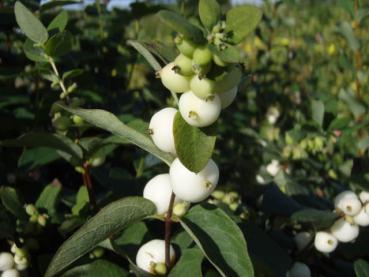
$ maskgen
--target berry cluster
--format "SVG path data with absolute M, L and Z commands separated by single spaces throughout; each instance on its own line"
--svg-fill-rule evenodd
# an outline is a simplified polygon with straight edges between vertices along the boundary
M 325 253 L 329 253 L 335 250 L 339 242 L 347 243 L 355 240 L 359 234 L 359 226 L 369 226 L 369 192 L 363 191 L 358 195 L 351 191 L 344 191 L 337 195 L 334 200 L 334 203 L 336 211 L 341 217 L 332 225 L 328 231 L 321 231 L 316 233 L 314 243 L 316 249 L 321 252 Z
M 238 65 L 224 62 L 221 58 L 213 53 L 210 48 L 216 46 L 221 46 L 221 39 L 224 32 L 224 21 L 214 27 L 208 38 L 208 44 L 198 45 L 179 36 L 174 40 L 180 53 L 173 61 L 161 69 L 158 73 L 164 86 L 173 93 L 183 93 L 179 99 L 178 106 L 180 115 L 190 125 L 196 127 L 207 127 L 214 123 L 219 117 L 221 110 L 229 106 L 235 99 L 242 73 Z M 175 216 L 183 216 L 191 203 L 201 202 L 210 196 L 217 185 L 219 177 L 219 168 L 211 158 L 201 171 L 197 173 L 191 171 L 183 165 L 178 157 L 170 165 L 169 173 L 157 175 L 146 184 L 143 193 L 144 198 L 151 200 L 156 206 L 158 216 L 166 216 L 172 200 L 172 211 Z M 176 155 L 176 151 L 173 130 L 174 119 L 178 110 L 171 107 L 167 107 L 153 114 L 149 124 L 149 132 L 154 143 L 160 150 Z M 139 250 L 136 257 L 136 265 L 145 271 L 159 275 L 166 274 L 167 268 L 165 261 L 165 241 L 155 239 L 144 244 Z M 170 245 L 170 260 L 174 263 L 175 255 L 174 249 Z
M 22 272 L 26 270 L 29 264 L 28 252 L 24 249 L 22 248 L 18 248 L 14 243 L 11 249 L 11 253 L 9 252 L 1 252 L 0 255 L 0 267 L 1 277 L 19 277 L 21 276 L 20 272 Z

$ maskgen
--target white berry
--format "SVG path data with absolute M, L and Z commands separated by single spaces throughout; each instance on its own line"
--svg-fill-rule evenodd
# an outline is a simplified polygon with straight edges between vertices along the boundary
M 362 203 L 365 204 L 367 202 L 369 202 L 369 192 L 365 191 L 361 191 L 363 192 L 360 192 L 359 197 Z
M 339 194 L 335 197 L 334 202 L 335 208 L 341 211 L 347 215 L 352 216 L 356 215 L 360 210 L 362 206 L 362 205 L 359 199 L 355 193 L 351 191 L 344 191 Z
M 238 87 L 236 86 L 231 89 L 227 91 L 219 93 L 218 94 L 219 97 L 221 101 L 221 105 L 222 109 L 224 109 L 228 107 L 228 106 L 232 104 L 236 97 L 238 91 Z
M 276 176 L 279 171 L 281 167 L 280 168 L 280 164 L 278 160 L 272 160 L 266 167 L 266 171 L 272 176 Z
M 189 82 L 189 78 L 180 74 L 176 72 L 176 66 L 174 62 L 168 64 L 159 71 L 159 74 L 162 82 L 165 87 L 171 91 L 179 93 L 182 92 L 188 91 L 190 88 Z
M 152 178 L 146 185 L 143 192 L 143 197 L 152 201 L 155 205 L 157 209 L 157 214 L 164 214 L 167 212 L 172 192 L 172 188 L 169 174 L 161 174 Z M 177 196 L 174 203 L 180 202 L 180 200 Z
M 312 239 L 312 235 L 308 232 L 301 232 L 297 234 L 296 234 L 294 238 L 295 244 L 296 242 L 297 249 L 300 251 L 306 248 L 309 243 L 310 243 Z
M 12 254 L 8 252 L 3 252 L 1 253 L 0 254 L 0 271 L 5 271 L 12 268 L 14 265 L 14 259 Z
M 295 262 L 292 266 L 287 275 L 289 277 L 309 277 L 311 276 L 311 272 L 309 267 L 304 263 L 299 262 Z
M 319 232 L 317 232 L 315 236 L 314 245 L 317 250 L 324 253 L 329 253 L 335 250 L 338 244 L 338 242 L 336 238 L 331 234 L 327 232 L 321 231 Z
M 160 150 L 174 154 L 176 154 L 173 131 L 173 124 L 174 118 L 178 110 L 174 108 L 167 107 L 155 113 L 152 117 L 149 124 L 150 134 L 152 139 L 154 143 Z
M 205 100 L 198 98 L 191 90 L 181 95 L 179 102 L 179 110 L 184 120 L 189 124 L 196 127 L 205 127 L 210 125 L 214 123 L 218 118 L 220 114 L 221 109 L 221 105 L 220 98 L 215 94 L 209 98 Z
M 343 242 L 348 242 L 352 241 L 358 237 L 359 233 L 359 228 L 356 224 L 352 224 L 346 221 L 346 220 L 342 218 L 338 220 L 332 225 L 330 230 L 333 236 L 337 238 L 338 241 Z
M 9 269 L 5 271 L 1 274 L 1 277 L 20 277 L 20 273 L 15 269 Z
M 136 258 L 136 263 L 139 268 L 143 270 L 152 274 L 157 274 L 154 267 L 158 264 L 165 264 L 165 241 L 163 240 L 155 239 L 148 242 L 141 246 L 137 253 Z M 169 250 L 171 262 L 174 262 L 175 257 L 175 253 L 174 249 L 171 244 Z
M 197 173 L 195 173 L 189 170 L 182 164 L 178 158 L 173 161 L 170 167 L 170 177 L 173 190 L 176 196 L 177 196 L 185 201 L 192 202 L 199 202 L 205 199 L 212 193 L 216 186 L 218 182 L 219 176 L 219 170 L 217 166 L 213 160 L 209 160 L 207 164 L 204 169 Z
M 369 202 L 364 206 L 363 206 L 359 213 L 353 217 L 354 221 L 354 223 L 360 226 L 366 227 L 364 226 L 369 226 Z

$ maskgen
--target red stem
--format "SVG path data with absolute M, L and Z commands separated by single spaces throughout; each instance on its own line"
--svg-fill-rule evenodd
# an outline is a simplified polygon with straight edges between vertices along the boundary
M 85 162 L 83 165 L 84 172 L 83 173 L 83 180 L 84 184 L 86 187 L 88 192 L 90 204 L 93 211 L 95 212 L 98 210 L 95 195 L 93 189 L 92 183 L 90 175 L 90 166 L 88 162 Z

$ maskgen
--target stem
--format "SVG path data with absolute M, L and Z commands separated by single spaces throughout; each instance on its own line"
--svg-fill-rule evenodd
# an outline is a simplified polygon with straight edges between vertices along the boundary
M 168 209 L 168 211 L 165 218 L 165 263 L 168 270 L 168 272 L 171 266 L 170 255 L 170 244 L 172 228 L 172 217 L 175 194 L 172 192 Z
M 178 106 L 179 101 L 177 96 L 175 92 L 171 91 L 170 90 L 172 97 L 174 98 L 177 108 Z
M 91 208 L 95 213 L 98 209 L 96 199 L 93 189 L 92 183 L 90 175 L 90 166 L 88 162 L 85 162 L 83 165 L 83 170 L 84 168 L 83 175 L 83 180 L 84 184 L 86 187 L 88 192 Z
M 68 93 L 65 86 L 63 79 L 61 78 L 58 70 L 54 61 L 52 57 L 48 56 L 48 60 L 56 76 L 57 76 L 59 85 L 63 93 L 66 97 L 68 97 Z

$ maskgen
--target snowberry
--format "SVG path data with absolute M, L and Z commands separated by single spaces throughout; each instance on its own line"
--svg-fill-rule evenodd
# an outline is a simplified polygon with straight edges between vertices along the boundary
M 207 78 L 203 78 L 198 75 L 196 75 L 191 79 L 190 84 L 190 88 L 193 93 L 198 97 L 205 100 L 214 94 L 214 85 L 215 84 L 213 80 Z
M 171 91 L 179 93 L 184 92 L 189 90 L 189 78 L 180 74 L 176 72 L 177 70 L 175 63 L 174 64 L 173 62 L 168 64 L 159 71 L 159 74 L 162 82 L 165 87 Z
M 330 230 L 333 236 L 336 237 L 338 241 L 343 242 L 349 242 L 355 240 L 359 234 L 359 227 L 355 224 L 353 224 L 349 222 L 342 218 L 338 220 L 331 226 Z
M 14 259 L 12 254 L 8 252 L 3 252 L 1 253 L 0 254 L 0 271 L 5 271 L 12 268 L 14 265 Z
M 11 269 L 4 271 L 1 275 L 1 277 L 20 277 L 20 273 L 15 269 Z
M 242 74 L 241 70 L 237 67 L 233 67 L 232 69 L 218 80 L 216 82 L 215 88 L 215 92 L 219 93 L 231 90 L 233 88 L 239 84 L 241 80 Z
M 281 169 L 280 164 L 278 160 L 272 160 L 266 167 L 266 171 L 272 176 L 276 176 L 280 169 Z
M 93 167 L 98 167 L 102 165 L 105 161 L 105 155 L 97 154 L 95 155 L 93 155 L 89 160 L 89 164 Z
M 196 45 L 192 42 L 188 40 L 184 39 L 180 37 L 176 37 L 175 40 L 176 45 L 180 52 L 186 56 L 192 58 L 194 52 L 196 48 Z
M 360 191 L 359 198 L 363 204 L 366 204 L 364 203 L 369 202 L 369 192 L 365 191 L 362 191 L 361 193 Z
M 149 128 L 151 137 L 155 145 L 161 150 L 165 152 L 169 152 L 176 155 L 173 132 L 173 124 L 174 118 L 178 110 L 174 108 L 167 107 L 155 113 L 152 117 L 149 124 Z
M 218 93 L 218 95 L 221 101 L 221 105 L 222 109 L 224 109 L 228 107 L 234 100 L 236 97 L 238 91 L 238 87 L 236 85 L 235 87 L 229 90 L 224 92 Z
M 179 54 L 174 61 L 174 63 L 178 68 L 178 73 L 185 76 L 189 76 L 194 74 L 193 68 L 192 65 L 192 59 L 182 54 Z
M 317 250 L 324 253 L 329 253 L 335 250 L 338 244 L 338 242 L 336 238 L 331 234 L 327 232 L 321 231 L 319 232 L 317 232 L 315 236 L 314 245 Z
M 347 215 L 352 216 L 356 215 L 360 210 L 362 206 L 362 205 L 360 201 L 355 193 L 351 191 L 344 191 L 337 195 L 334 200 L 334 204 L 336 209 L 341 211 Z
M 165 264 L 165 241 L 163 240 L 155 239 L 148 242 L 141 246 L 137 253 L 136 258 L 136 263 L 139 268 L 145 271 L 156 275 L 159 273 L 157 269 L 160 268 L 159 272 L 160 271 L 165 271 L 161 269 Z M 169 250 L 171 262 L 174 262 L 175 256 L 175 251 L 171 245 Z
M 229 64 L 225 62 L 217 55 L 213 55 L 213 60 L 215 64 L 219 66 L 224 67 L 228 65 Z
M 366 227 L 364 226 L 369 226 L 369 202 L 364 206 L 363 206 L 359 213 L 353 217 L 354 221 L 354 223 L 360 226 Z
M 212 54 L 208 47 L 204 46 L 206 47 L 200 47 L 196 48 L 193 54 L 193 59 L 194 63 L 195 63 L 201 66 L 201 65 L 205 65 L 211 62 L 212 58 Z
M 268 120 L 269 124 L 274 125 L 277 121 L 280 115 L 280 112 L 278 108 L 274 107 L 270 107 L 267 112 L 266 118 L 267 116 L 267 122 Z
M 146 185 L 143 192 L 143 197 L 152 201 L 155 205 L 157 209 L 157 214 L 164 214 L 167 212 L 172 192 L 172 188 L 169 174 L 161 174 L 152 178 Z M 179 203 L 180 199 L 176 197 L 175 199 L 175 203 Z
M 218 182 L 219 176 L 219 170 L 217 166 L 213 160 L 209 160 L 208 164 L 199 173 L 195 173 L 187 169 L 181 162 L 178 158 L 173 161 L 170 167 L 170 177 L 173 191 L 175 195 L 184 200 L 190 202 L 199 202 L 205 199 L 212 193 L 216 186 Z
M 296 244 L 298 250 L 300 251 L 306 248 L 311 241 L 312 239 L 312 235 L 308 232 L 301 232 L 297 234 L 296 234 L 294 238 L 294 240 Z
M 179 102 L 179 110 L 184 120 L 189 124 L 196 127 L 205 127 L 210 125 L 215 122 L 218 118 L 221 110 L 221 103 L 219 98 L 216 94 L 212 96 L 206 100 L 203 100 L 197 97 L 191 90 L 181 95 Z
M 309 267 L 304 263 L 299 262 L 295 262 L 290 269 L 287 275 L 289 277 L 309 277 L 311 276 L 311 272 Z

